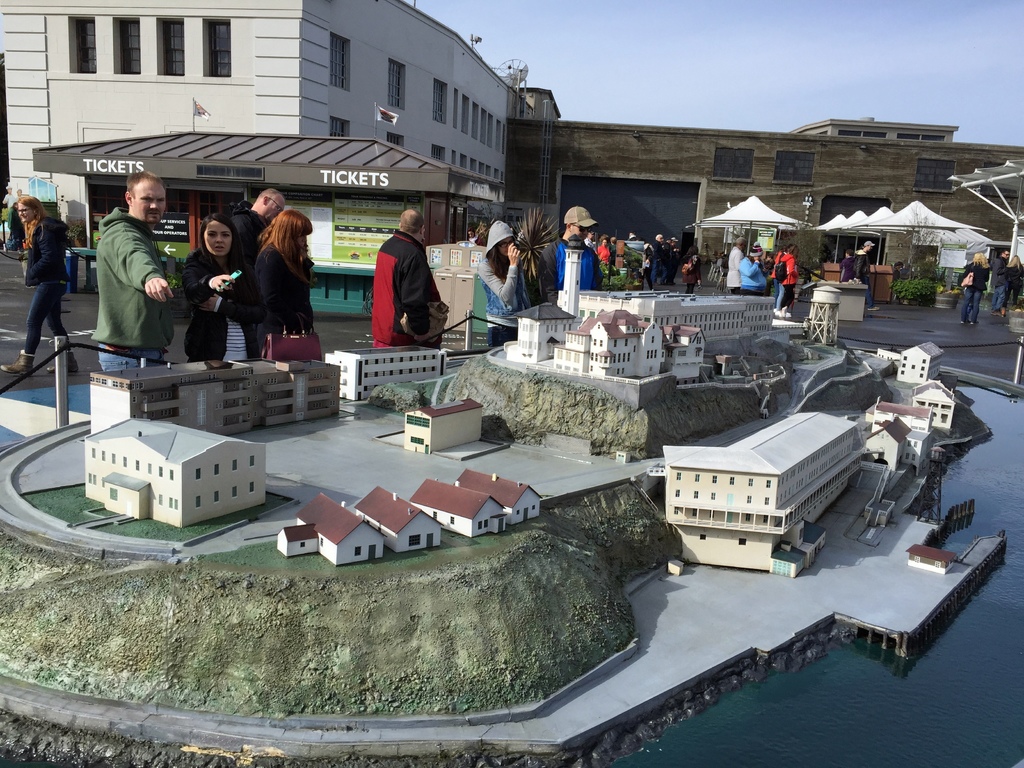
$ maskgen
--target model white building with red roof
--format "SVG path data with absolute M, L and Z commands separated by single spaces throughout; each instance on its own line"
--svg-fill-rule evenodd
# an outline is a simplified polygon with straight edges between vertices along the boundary
M 439 546 L 441 542 L 441 524 L 418 506 L 381 487 L 377 486 L 365 497 L 355 505 L 354 511 L 383 535 L 385 546 L 395 552 L 402 552 Z
M 538 517 L 540 513 L 540 495 L 527 484 L 500 477 L 496 474 L 489 474 L 467 469 L 457 479 L 458 484 L 462 487 L 488 494 L 502 506 L 508 524 L 518 524 L 530 518 Z
M 306 551 L 317 551 L 335 565 L 341 565 L 370 560 L 382 557 L 385 544 L 383 534 L 368 523 L 360 516 L 321 493 L 299 511 L 296 526 L 287 526 L 278 534 L 278 550 L 288 557 Z M 301 542 L 308 542 L 310 525 L 316 534 L 316 547 L 309 550 Z
M 468 398 L 464 400 L 455 401 L 409 411 L 405 413 L 404 449 L 428 454 L 432 452 L 441 451 L 455 446 L 478 441 L 481 439 L 483 408 L 481 404 Z
M 411 498 L 412 502 L 429 513 L 446 529 L 467 537 L 473 537 L 489 533 L 501 533 L 505 528 L 506 516 L 501 504 L 488 494 L 461 486 L 457 480 L 455 484 L 449 484 L 428 478 L 420 486 Z

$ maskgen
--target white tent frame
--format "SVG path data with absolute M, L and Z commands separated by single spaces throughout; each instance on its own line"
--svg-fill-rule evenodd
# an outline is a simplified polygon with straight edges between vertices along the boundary
M 1020 225 L 1024 219 L 1022 211 L 1022 198 L 1024 198 L 1024 160 L 1009 160 L 1002 166 L 978 168 L 972 173 L 952 176 L 948 179 L 956 184 L 955 189 L 965 189 L 1013 220 L 1010 253 L 1011 258 L 1017 255 L 1018 249 Z M 1002 207 L 981 193 L 980 188 L 987 185 L 994 188 L 1002 205 Z M 1016 193 L 1016 205 L 1011 205 L 1004 192 Z

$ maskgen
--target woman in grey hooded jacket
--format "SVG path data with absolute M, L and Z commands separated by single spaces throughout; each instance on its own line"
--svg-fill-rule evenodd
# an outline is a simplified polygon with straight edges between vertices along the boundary
M 514 235 L 509 225 L 501 221 L 496 221 L 490 227 L 487 239 L 487 254 L 478 266 L 478 275 L 483 285 L 487 301 L 486 310 L 488 325 L 488 346 L 500 346 L 509 341 L 515 341 L 518 337 L 518 320 L 513 315 L 530 307 L 524 277 L 519 265 L 520 253 L 514 244 Z

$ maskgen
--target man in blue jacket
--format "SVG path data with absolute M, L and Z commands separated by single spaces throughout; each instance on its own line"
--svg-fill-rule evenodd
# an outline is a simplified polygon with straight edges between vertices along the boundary
M 559 292 L 563 289 L 565 266 L 565 251 L 568 240 L 574 233 L 583 241 L 588 232 L 599 224 L 591 216 L 588 210 L 580 206 L 574 206 L 568 210 L 564 217 L 565 230 L 561 238 L 547 246 L 541 255 L 538 281 L 542 300 L 557 306 Z M 602 282 L 599 259 L 592 249 L 584 248 L 580 261 L 580 291 L 600 289 Z

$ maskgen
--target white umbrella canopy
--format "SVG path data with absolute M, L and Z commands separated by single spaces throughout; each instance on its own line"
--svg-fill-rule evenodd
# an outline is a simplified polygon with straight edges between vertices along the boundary
M 847 220 L 846 227 L 846 231 L 854 231 L 869 217 L 861 210 L 859 210 L 849 216 Z
M 719 215 L 703 219 L 695 225 L 703 228 L 768 226 L 793 229 L 798 228 L 800 224 L 798 220 L 776 212 L 764 203 L 756 196 L 751 196 L 746 200 L 736 205 Z
M 962 229 L 984 231 L 982 228 L 952 220 L 932 211 L 919 201 L 913 201 L 900 211 L 890 216 L 873 221 L 869 227 L 874 230 L 881 231 L 957 230 Z

